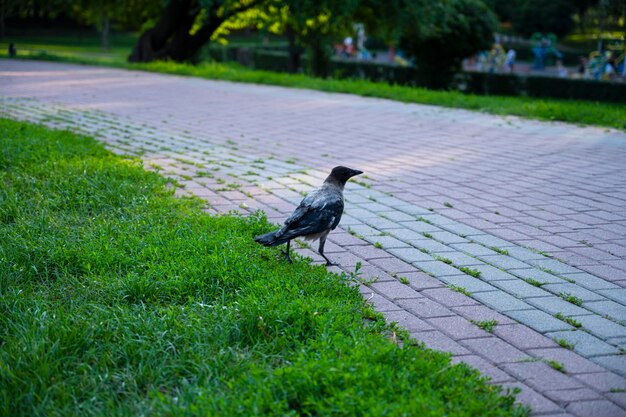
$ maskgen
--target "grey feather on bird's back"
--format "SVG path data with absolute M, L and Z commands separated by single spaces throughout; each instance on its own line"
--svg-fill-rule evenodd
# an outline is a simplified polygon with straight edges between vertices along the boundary
M 335 229 L 340 221 L 344 206 L 343 197 L 341 190 L 332 184 L 324 184 L 323 186 L 306 196 L 291 216 L 286 220 L 284 225 L 276 234 L 276 238 L 282 241 L 293 239 L 294 237 L 311 235 Z

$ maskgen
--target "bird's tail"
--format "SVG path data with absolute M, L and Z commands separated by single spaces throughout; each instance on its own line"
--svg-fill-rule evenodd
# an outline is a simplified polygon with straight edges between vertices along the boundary
M 290 240 L 283 235 L 279 237 L 277 235 L 278 231 L 275 231 L 254 237 L 255 241 L 265 246 L 276 246 L 280 244 L 284 243 Z

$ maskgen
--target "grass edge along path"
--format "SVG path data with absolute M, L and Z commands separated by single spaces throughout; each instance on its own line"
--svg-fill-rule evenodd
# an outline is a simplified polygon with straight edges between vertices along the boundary
M 366 305 L 356 287 L 346 286 L 346 279 L 300 259 L 289 265 L 276 248 L 262 248 L 251 237 L 272 227 L 262 216 L 210 216 L 202 212 L 199 199 L 175 198 L 166 178 L 144 170 L 140 161 L 111 154 L 93 139 L 26 123 L 0 119 L 0 236 L 0 387 L 0 414 L 14 416 L 47 415 L 199 415 L 218 416 L 285 415 L 380 416 L 384 415 L 457 416 L 526 416 L 529 409 L 515 405 L 513 395 L 489 383 L 468 365 L 450 365 L 449 355 L 412 345 L 403 331 L 397 333 L 405 342 L 401 348 L 383 318 Z
M 325 79 L 312 77 L 302 74 L 290 74 L 250 69 L 234 63 L 207 62 L 196 65 L 162 61 L 144 64 L 131 64 L 115 59 L 100 59 L 92 57 L 75 56 L 67 56 L 51 53 L 28 54 L 19 58 L 114 67 L 118 68 L 197 77 L 209 79 L 307 89 L 333 93 L 343 93 L 369 97 L 381 98 L 408 103 L 422 104 L 476 111 L 503 116 L 513 116 L 546 121 L 557 121 L 576 124 L 615 128 L 621 130 L 626 130 L 626 105 L 572 100 L 545 99 L 528 97 L 496 96 L 485 96 L 463 93 L 456 91 L 438 91 L 415 87 L 402 86 L 364 80 L 338 79 Z M 6 58 L 6 54 L 0 56 Z

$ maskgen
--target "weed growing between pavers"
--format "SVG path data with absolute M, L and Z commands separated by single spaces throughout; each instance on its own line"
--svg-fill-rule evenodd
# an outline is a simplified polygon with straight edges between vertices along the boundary
M 492 333 L 494 328 L 497 324 L 497 322 L 494 318 L 493 320 L 478 321 L 474 320 L 470 320 L 470 322 L 474 324 L 480 328 L 488 332 Z
M 257 247 L 251 237 L 272 228 L 262 217 L 209 216 L 202 213 L 197 199 L 174 199 L 165 179 L 143 170 L 139 162 L 114 156 L 90 139 L 0 119 L 0 134 L 4 141 L 0 153 L 0 329 L 0 414 L 15 416 L 48 415 L 318 415 L 523 416 L 527 411 L 514 406 L 512 396 L 502 396 L 466 366 L 449 366 L 448 355 L 408 346 L 402 348 L 388 339 L 389 331 L 379 319 L 364 303 L 356 288 L 347 286 L 344 279 L 301 260 L 288 265 L 276 250 Z

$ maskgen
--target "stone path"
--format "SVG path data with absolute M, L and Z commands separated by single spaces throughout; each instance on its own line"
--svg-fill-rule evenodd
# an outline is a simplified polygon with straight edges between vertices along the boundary
M 347 207 L 339 229 L 331 234 L 325 252 L 348 273 L 358 272 L 362 293 L 390 321 L 398 322 L 427 347 L 452 352 L 455 362 L 464 361 L 505 387 L 521 387 L 520 401 L 531 406 L 535 415 L 626 416 L 626 180 L 626 134 L 617 131 L 490 116 L 479 113 L 301 90 L 239 84 L 62 64 L 0 60 L 0 115 L 33 121 L 94 134 L 116 152 L 142 156 L 147 166 L 177 180 L 180 194 L 193 194 L 206 200 L 208 212 L 265 210 L 269 219 L 281 223 L 308 190 L 320 184 L 332 166 L 343 164 L 364 170 L 367 174 L 346 186 Z M 320 262 L 318 254 L 304 245 L 297 252 Z

